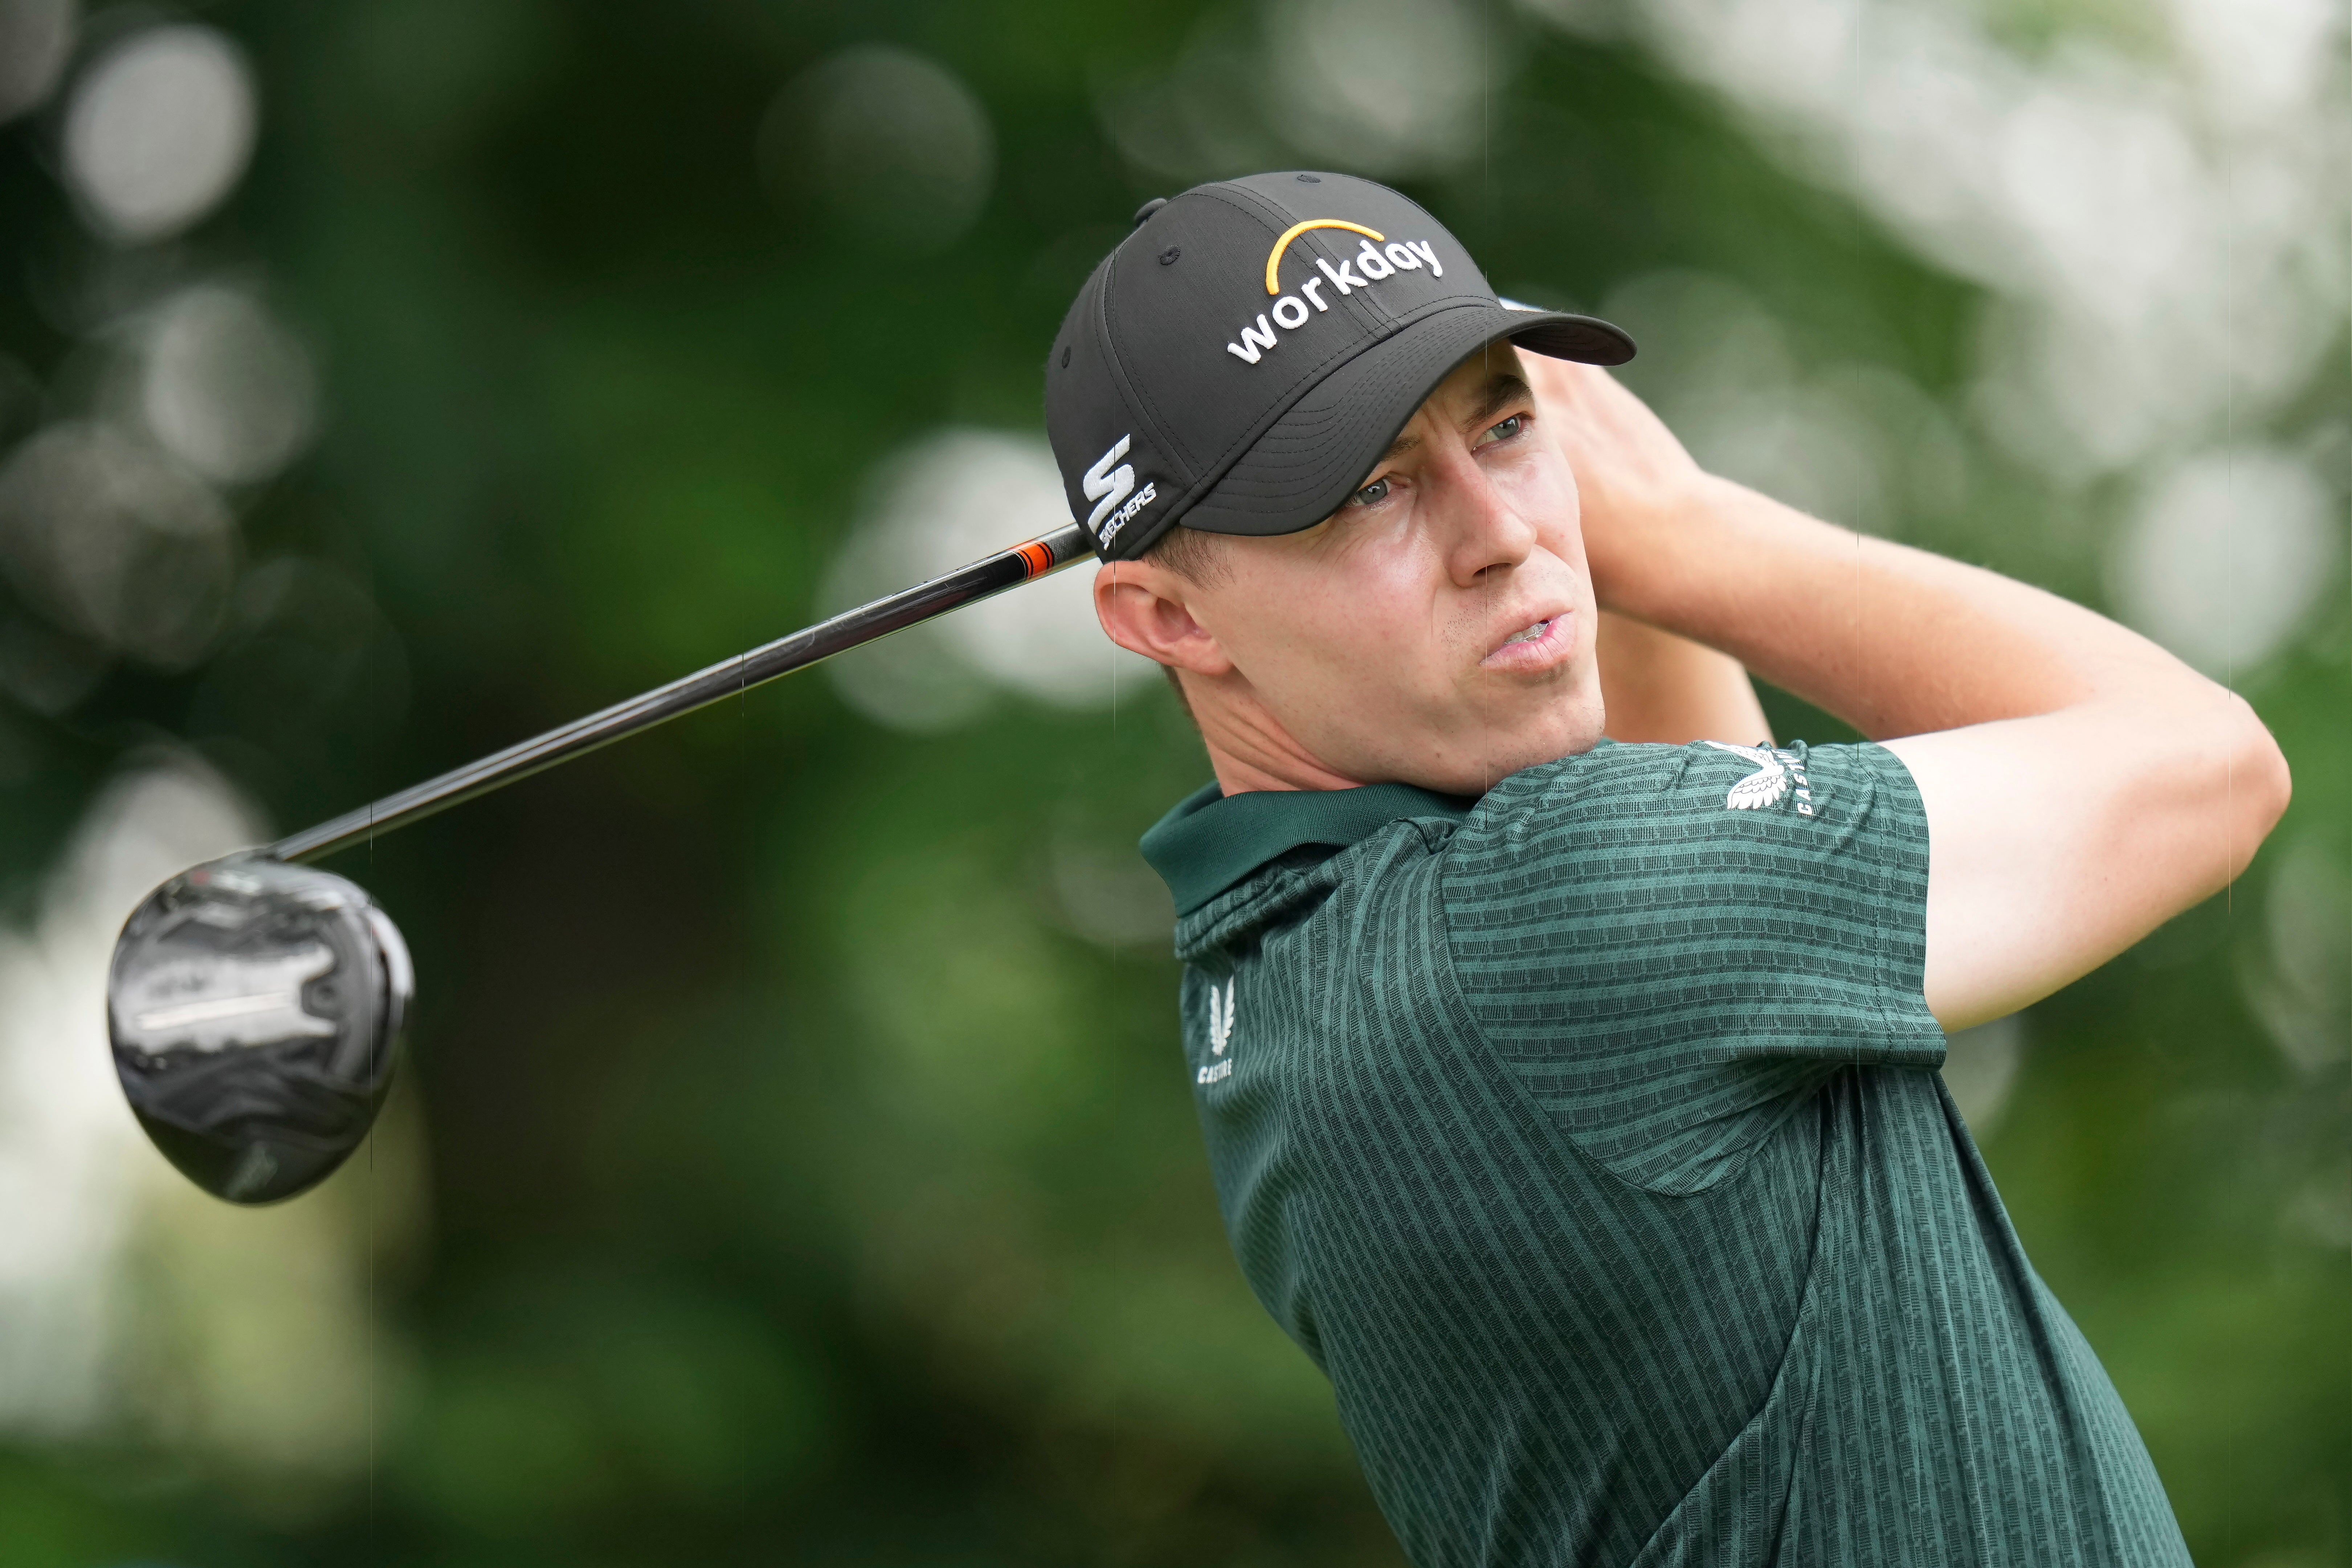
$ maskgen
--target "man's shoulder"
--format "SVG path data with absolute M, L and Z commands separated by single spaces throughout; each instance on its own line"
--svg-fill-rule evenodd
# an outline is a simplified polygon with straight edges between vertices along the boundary
M 1525 770 L 1500 782 L 1464 820 L 1447 849 L 1449 902 L 1542 889 L 1558 897 L 1570 889 L 1673 881 L 1688 896 L 1736 896 L 1738 888 L 1818 878 L 1853 858 L 1925 863 L 1925 820 L 1907 773 L 1891 754 L 1874 745 L 1736 744 L 1701 741 L 1685 746 L 1605 742 L 1586 752 Z
M 1771 823 L 1796 825 L 1828 816 L 1835 806 L 1854 812 L 1886 805 L 1887 784 L 1909 783 L 1898 761 L 1875 745 L 1739 744 L 1706 740 L 1678 745 L 1602 742 L 1589 751 L 1530 767 L 1499 781 L 1462 824 L 1465 836 L 1581 832 L 1602 837 L 1659 819 L 1752 826 Z
M 1390 784 L 1318 796 L 1195 797 L 1153 833 L 1145 848 L 1178 896 L 1180 954 L 1204 952 L 1248 933 L 1301 919 L 1336 896 L 1353 919 L 1391 900 L 1426 900 L 1427 912 L 1483 921 L 1499 910 L 1594 898 L 1741 902 L 1791 882 L 1816 882 L 1843 859 L 1916 862 L 1924 877 L 1925 821 L 1900 763 L 1876 746 L 1736 745 L 1705 741 L 1680 746 L 1603 742 L 1590 751 L 1527 768 L 1502 780 L 1475 802 Z

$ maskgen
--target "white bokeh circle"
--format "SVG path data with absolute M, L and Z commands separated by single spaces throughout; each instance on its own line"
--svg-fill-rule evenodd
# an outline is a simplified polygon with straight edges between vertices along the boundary
M 302 449 L 313 428 L 317 389 L 311 363 L 300 342 L 248 292 L 217 284 L 198 284 L 177 292 L 154 312 L 146 331 L 140 401 L 142 420 L 163 447 L 206 478 L 223 483 L 252 482 L 276 473 Z
M 84 71 L 74 86 L 64 122 L 63 149 L 66 178 L 95 226 L 109 237 L 125 243 L 147 243 L 180 232 L 218 205 L 242 175 L 252 150 L 257 119 L 252 77 L 240 50 L 218 30 L 196 25 L 173 25 L 141 30 L 111 47 Z
M 998 689 L 1067 709 L 1108 705 L 1117 690 L 1141 689 L 1157 668 L 1108 642 L 1093 612 L 1091 566 L 1082 562 L 1044 582 L 1024 585 L 833 662 L 834 679 L 854 707 L 890 727 L 923 732 L 949 729 L 979 715 Z M 919 582 L 1068 522 L 1069 510 L 1049 447 L 1035 435 L 951 427 L 924 437 L 878 464 L 866 514 L 827 575 L 824 607 L 835 611 Z
M 2337 546 L 2330 491 L 2307 462 L 2273 447 L 2245 447 L 2199 453 L 2158 476 L 2110 551 L 2110 588 L 2125 619 L 2209 675 L 2222 676 L 2260 663 L 2290 640 L 2329 584 Z

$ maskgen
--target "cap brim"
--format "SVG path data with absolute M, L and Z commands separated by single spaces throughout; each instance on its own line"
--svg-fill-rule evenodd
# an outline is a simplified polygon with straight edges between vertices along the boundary
M 1213 488 L 1177 520 L 1180 526 L 1228 534 L 1273 535 L 1302 531 L 1330 516 L 1348 499 L 1435 387 L 1469 356 L 1499 341 L 1551 357 L 1604 365 L 1621 364 L 1633 358 L 1634 345 L 1622 331 L 1596 319 L 1560 312 L 1534 311 L 1484 303 L 1452 307 L 1423 318 L 1371 345 L 1325 376 L 1280 416 Z

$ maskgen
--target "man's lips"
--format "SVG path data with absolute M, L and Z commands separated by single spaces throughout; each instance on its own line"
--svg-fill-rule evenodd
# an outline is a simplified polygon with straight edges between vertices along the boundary
M 1509 634 L 1481 661 L 1484 668 L 1524 671 L 1546 668 L 1566 658 L 1570 650 L 1570 612 L 1562 610 L 1528 623 Z

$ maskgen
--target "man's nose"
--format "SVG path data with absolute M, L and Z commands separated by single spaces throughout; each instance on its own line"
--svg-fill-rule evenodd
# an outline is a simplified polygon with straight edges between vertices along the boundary
M 1459 587 L 1474 587 L 1486 574 L 1517 567 L 1527 560 L 1538 544 L 1537 531 L 1494 482 L 1469 450 L 1464 449 L 1448 454 L 1438 465 L 1439 508 L 1447 536 L 1447 564 L 1450 576 Z

